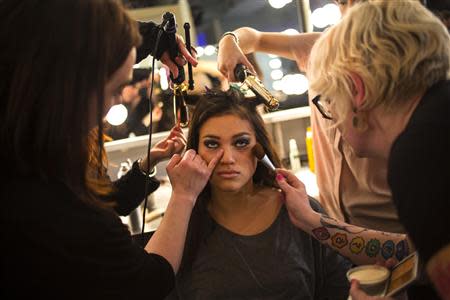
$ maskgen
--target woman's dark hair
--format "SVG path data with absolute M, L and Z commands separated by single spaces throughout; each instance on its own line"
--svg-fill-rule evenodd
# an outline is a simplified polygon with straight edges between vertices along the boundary
M 263 148 L 266 154 L 277 168 L 281 166 L 280 160 L 270 140 L 263 121 L 260 115 L 256 110 L 256 106 L 259 102 L 245 98 L 243 94 L 235 89 L 232 88 L 225 92 L 218 90 L 208 90 L 206 94 L 202 95 L 196 104 L 191 117 L 188 137 L 187 142 L 187 149 L 194 149 L 198 152 L 199 142 L 199 132 L 205 122 L 213 117 L 228 115 L 234 115 L 239 117 L 244 120 L 248 121 L 254 130 L 256 140 Z M 207 211 L 207 205 L 210 198 L 210 189 L 208 184 L 199 196 L 191 216 L 184 256 L 180 270 L 180 277 L 184 272 L 189 270 L 198 250 L 200 243 L 204 242 L 213 229 Z M 253 176 L 253 184 L 271 187 L 278 187 L 275 178 L 275 173 L 271 171 L 259 161 L 256 170 Z
M 0 131 L 0 157 L 6 164 L 6 168 L 13 171 L 17 176 L 32 176 L 44 181 L 61 181 L 87 203 L 95 203 L 96 191 L 88 187 L 86 180 L 89 159 L 88 136 L 93 123 L 98 123 L 98 141 L 101 147 L 103 130 L 101 121 L 104 115 L 104 88 L 111 75 L 124 63 L 132 47 L 140 45 L 141 40 L 136 23 L 127 14 L 120 1 L 110 0 L 29 0 L 25 1 L 5 0 L 0 2 L 0 75 L 2 79 L 0 86 L 0 97 L 3 102 L 0 109 L 1 124 Z

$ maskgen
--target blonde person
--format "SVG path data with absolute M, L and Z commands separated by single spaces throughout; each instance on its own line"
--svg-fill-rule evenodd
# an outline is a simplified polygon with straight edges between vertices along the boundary
M 311 124 L 313 132 L 313 147 L 315 159 L 315 170 L 319 192 L 319 201 L 330 217 L 355 225 L 382 231 L 397 233 L 406 233 L 404 227 L 399 220 L 396 207 L 392 201 L 392 195 L 387 180 L 387 160 L 376 157 L 358 157 L 351 148 L 334 125 L 333 121 L 323 117 L 315 108 L 311 100 L 317 93 L 309 88 L 309 101 L 311 108 Z M 246 58 L 245 54 L 256 52 L 263 52 L 275 54 L 295 61 L 300 70 L 306 71 L 308 67 L 308 61 L 311 50 L 315 42 L 322 34 L 318 32 L 291 34 L 271 32 L 261 32 L 249 27 L 242 27 L 222 37 L 219 43 L 218 60 L 218 68 L 229 81 L 235 81 L 234 72 L 235 64 L 242 63 L 253 69 L 251 62 Z M 335 1 L 344 17 L 349 8 L 355 4 L 366 0 L 340 0 Z M 412 289 L 417 296 L 410 296 L 411 299 L 420 299 L 420 293 L 428 294 L 430 289 L 421 285 L 416 285 Z M 402 259 L 406 253 L 401 251 L 396 258 Z M 382 259 L 389 259 L 390 255 L 386 254 Z
M 308 75 L 311 87 L 321 94 L 313 101 L 321 104 L 316 107 L 324 116 L 332 119 L 337 128 L 356 155 L 363 157 L 377 157 L 388 161 L 388 182 L 392 192 L 393 201 L 398 210 L 400 219 L 426 267 L 427 273 L 442 299 L 449 299 L 450 267 L 450 220 L 448 178 L 450 125 L 448 116 L 450 109 L 450 37 L 442 22 L 415 0 L 394 1 L 370 1 L 355 5 L 339 23 L 331 28 L 317 41 L 312 50 Z M 278 185 L 285 191 L 287 206 L 293 223 L 358 263 L 367 263 L 386 256 L 394 256 L 407 245 L 401 235 L 392 235 L 346 224 L 314 212 L 309 206 L 303 184 L 288 171 L 280 170 Z M 356 282 L 352 284 L 351 294 L 353 299 L 370 299 L 361 292 Z M 433 299 L 431 294 L 422 299 Z
M 331 217 L 357 225 L 380 230 L 386 230 L 403 233 L 405 228 L 399 223 L 395 207 L 391 201 L 391 194 L 386 181 L 386 161 L 376 158 L 358 158 L 351 150 L 347 143 L 343 141 L 340 133 L 332 127 L 333 123 L 329 120 L 325 119 L 316 111 L 311 109 L 311 122 L 313 133 L 313 146 L 316 164 L 315 168 L 319 193 L 319 201 Z M 311 48 L 322 33 L 316 32 L 290 35 L 285 33 L 267 32 L 261 32 L 249 27 L 244 27 L 233 31 L 234 36 L 230 34 L 225 35 L 219 42 L 218 61 L 218 68 L 230 82 L 235 80 L 233 71 L 237 63 L 242 63 L 253 69 L 251 64 L 244 54 L 255 52 L 262 52 L 271 53 L 295 61 L 300 70 L 306 71 Z M 350 7 L 359 0 L 350 0 L 348 1 L 336 1 L 344 16 L 348 7 Z M 310 90 L 309 95 L 313 96 L 314 92 Z

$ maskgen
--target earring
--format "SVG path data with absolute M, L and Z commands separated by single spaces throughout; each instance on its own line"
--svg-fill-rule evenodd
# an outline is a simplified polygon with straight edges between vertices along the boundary
M 360 112 L 354 111 L 354 114 L 352 118 L 352 126 L 359 131 L 362 132 L 366 131 L 368 128 L 367 120 L 365 115 L 364 114 Z

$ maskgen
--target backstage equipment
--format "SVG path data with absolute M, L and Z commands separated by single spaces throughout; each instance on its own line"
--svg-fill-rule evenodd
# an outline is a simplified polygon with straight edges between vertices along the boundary
M 261 81 L 242 64 L 237 64 L 234 73 L 235 77 L 253 92 L 259 100 L 261 100 L 270 112 L 276 110 L 279 106 L 279 102 L 264 86 Z
M 193 90 L 194 86 L 194 82 L 192 78 L 192 65 L 188 61 L 188 68 L 189 84 L 185 83 L 185 74 L 183 66 L 178 66 L 178 71 L 179 73 L 177 78 L 173 78 L 172 73 L 170 76 L 173 84 L 174 102 L 174 113 L 177 125 L 183 127 L 187 127 L 189 123 L 188 107 L 187 106 L 184 99 L 187 94 L 187 90 Z M 173 62 L 178 55 L 178 46 L 176 40 L 176 26 L 175 17 L 171 12 L 166 12 L 163 17 L 165 24 L 163 28 L 169 38 L 169 54 Z M 190 33 L 190 26 L 188 22 L 184 24 L 186 43 L 186 47 L 190 53 L 191 52 Z

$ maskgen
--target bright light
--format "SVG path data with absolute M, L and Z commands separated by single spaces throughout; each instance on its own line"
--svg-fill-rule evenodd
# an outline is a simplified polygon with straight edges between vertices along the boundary
M 279 9 L 283 7 L 287 4 L 293 1 L 291 0 L 268 0 L 269 3 L 273 8 L 278 9 Z
M 169 83 L 167 77 L 167 72 L 165 68 L 163 67 L 159 70 L 160 80 L 160 86 L 162 90 L 167 90 L 169 86 Z
M 324 28 L 330 25 L 334 25 L 335 24 L 340 20 L 341 16 L 341 14 L 338 6 L 334 4 L 328 4 L 323 7 L 317 9 L 312 12 L 311 17 L 312 23 L 315 27 L 320 28 Z
M 281 80 L 277 80 L 272 82 L 272 86 L 273 90 L 280 91 L 282 90 L 282 84 Z
M 277 58 L 278 56 L 273 54 L 269 54 L 267 55 L 271 58 Z
M 334 4 L 328 4 L 323 7 L 325 18 L 328 22 L 329 25 L 333 25 L 337 23 L 341 18 L 341 13 L 338 6 Z
M 118 104 L 111 107 L 109 111 L 106 116 L 106 118 L 107 122 L 114 126 L 116 126 L 120 125 L 126 121 L 128 114 L 127 108 L 122 104 Z
M 312 12 L 311 16 L 311 20 L 313 25 L 318 28 L 325 28 L 328 24 L 328 20 L 325 19 L 324 15 L 323 8 L 318 8 Z
M 269 64 L 270 68 L 275 69 L 277 69 L 281 67 L 282 65 L 282 63 L 280 59 L 278 58 L 274 58 L 269 61 Z
M 200 46 L 199 46 L 195 48 L 197 52 L 197 57 L 200 57 L 204 55 L 204 48 Z
M 283 74 L 282 70 L 278 69 L 271 71 L 271 78 L 274 80 L 278 80 L 282 78 L 284 74 Z
M 204 54 L 207 56 L 210 56 L 214 54 L 215 52 L 215 47 L 211 45 L 207 45 L 204 50 Z
M 308 81 L 306 77 L 304 75 L 300 74 L 288 74 L 281 79 L 282 91 L 284 93 L 288 95 L 299 95 L 305 93 L 308 89 Z
M 291 28 L 287 29 L 282 32 L 289 35 L 294 35 L 299 33 L 298 30 Z

